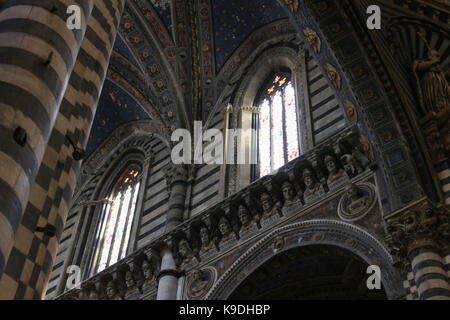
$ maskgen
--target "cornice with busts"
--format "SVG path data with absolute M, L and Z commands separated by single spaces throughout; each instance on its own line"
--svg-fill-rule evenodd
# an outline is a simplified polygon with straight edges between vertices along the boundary
M 154 277 L 159 273 L 160 253 L 168 248 L 173 252 L 177 267 L 181 270 L 189 270 L 202 260 L 202 246 L 200 234 L 201 230 L 206 230 L 211 245 L 206 252 L 212 257 L 220 255 L 222 243 L 227 239 L 238 245 L 242 232 L 249 230 L 257 235 L 263 232 L 262 221 L 265 212 L 261 202 L 263 193 L 270 195 L 273 216 L 277 219 L 283 218 L 277 217 L 275 207 L 281 208 L 286 201 L 281 188 L 285 181 L 289 181 L 293 187 L 293 194 L 301 211 L 302 207 L 306 205 L 304 196 L 306 186 L 302 177 L 306 169 L 314 175 L 316 184 L 325 191 L 315 201 L 319 202 L 331 192 L 327 183 L 327 178 L 330 174 L 325 167 L 324 159 L 331 156 L 335 158 L 339 167 L 343 169 L 343 174 L 347 175 L 349 180 L 365 173 L 372 167 L 370 159 L 364 155 L 360 136 L 356 127 L 350 127 L 311 151 L 278 170 L 274 175 L 270 175 L 258 180 L 249 186 L 198 215 L 185 221 L 169 232 L 157 238 L 153 242 L 83 283 L 81 292 L 93 282 L 100 282 L 99 286 L 104 293 L 107 282 L 113 279 L 117 290 L 123 296 L 131 289 L 141 292 L 146 290 L 142 267 L 145 260 L 147 264 L 152 263 Z M 188 170 L 183 166 L 171 165 L 167 167 L 167 174 L 172 176 L 169 180 L 187 178 Z M 244 226 L 237 212 L 242 210 L 246 211 L 249 219 L 249 225 L 255 225 L 256 229 Z M 228 220 L 230 228 L 229 233 L 224 236 L 218 225 L 222 219 Z M 357 168 L 344 166 L 340 159 L 347 159 L 353 156 Z M 125 276 L 128 276 L 130 284 L 134 278 L 137 288 L 127 288 Z M 179 245 L 182 240 L 188 248 L 184 254 L 180 253 Z M 65 294 L 60 298 L 76 295 L 79 291 L 72 291 Z M 129 277 L 131 271 L 133 279 Z

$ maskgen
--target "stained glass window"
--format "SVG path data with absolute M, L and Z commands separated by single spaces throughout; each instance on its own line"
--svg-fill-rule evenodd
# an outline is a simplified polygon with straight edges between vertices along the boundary
M 91 276 L 106 269 L 109 266 L 126 257 L 128 247 L 133 219 L 136 209 L 136 204 L 140 186 L 141 170 L 134 165 L 126 170 L 124 174 L 119 179 L 107 198 L 105 200 L 100 217 L 100 222 L 96 234 L 96 241 L 95 252 L 93 256 L 93 266 L 91 269 Z
M 259 102 L 260 111 L 259 120 L 259 144 L 258 148 L 259 158 L 259 176 L 262 177 L 278 169 L 299 156 L 300 152 L 298 134 L 298 122 L 295 89 L 290 78 L 290 74 L 286 72 L 281 72 L 270 77 L 264 85 L 260 93 Z

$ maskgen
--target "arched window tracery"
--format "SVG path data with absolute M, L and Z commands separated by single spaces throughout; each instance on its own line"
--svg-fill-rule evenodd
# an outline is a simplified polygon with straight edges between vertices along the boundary
M 138 166 L 134 164 L 129 166 L 118 179 L 106 198 L 101 212 L 94 242 L 95 246 L 90 274 L 92 276 L 102 271 L 125 257 L 130 239 L 131 229 L 135 214 L 139 191 L 141 185 L 142 169 Z
M 299 127 L 297 114 L 296 91 L 291 76 L 290 72 L 285 71 L 283 72 L 274 72 L 263 84 L 259 94 L 258 105 L 260 110 L 258 131 L 258 154 L 259 178 L 263 177 L 278 169 L 296 158 L 300 155 L 300 149 L 298 133 Z

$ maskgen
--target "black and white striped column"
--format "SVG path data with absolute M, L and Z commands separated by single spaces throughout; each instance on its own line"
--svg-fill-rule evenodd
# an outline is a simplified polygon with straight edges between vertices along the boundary
M 2 7 L 0 14 L 0 144 L 0 215 L 0 276 L 4 271 L 17 229 L 27 202 L 30 189 L 42 160 L 47 143 L 62 99 L 79 50 L 95 0 L 57 0 L 53 1 L 39 0 L 9 0 Z M 67 9 L 68 5 L 78 5 L 81 10 L 81 30 L 70 30 L 67 26 Z
M 169 200 L 169 210 L 167 215 L 166 224 L 166 228 L 165 232 L 168 232 L 174 228 L 182 222 L 183 218 L 186 197 L 187 185 L 187 172 L 185 168 L 181 165 L 177 165 L 169 164 L 165 171 L 166 177 L 166 182 L 169 188 L 170 195 Z
M 448 274 L 445 270 L 445 262 L 433 241 L 421 241 L 423 244 L 414 246 L 410 251 L 409 256 L 411 263 L 413 273 L 420 300 L 450 300 L 450 288 Z

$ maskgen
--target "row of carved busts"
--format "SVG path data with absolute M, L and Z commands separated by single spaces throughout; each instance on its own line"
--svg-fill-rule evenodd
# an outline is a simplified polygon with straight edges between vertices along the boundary
M 348 197 L 354 206 L 358 206 L 358 199 L 363 198 L 358 187 L 350 183 L 351 179 L 363 172 L 372 165 L 369 149 L 363 142 L 360 135 L 353 130 L 349 130 L 344 132 L 335 139 L 315 150 L 291 162 L 273 175 L 267 176 L 203 213 L 179 230 L 174 232 L 173 251 L 179 265 L 187 265 L 198 262 L 207 257 L 213 252 L 219 251 L 227 247 L 230 243 L 252 235 L 260 229 L 267 227 L 283 217 L 300 211 L 302 207 L 314 203 L 324 195 L 335 189 L 340 189 L 343 185 L 348 185 Z
M 96 286 L 101 289 L 92 290 L 93 294 L 111 299 L 123 297 L 149 288 L 148 284 L 155 280 L 159 271 L 159 248 L 166 246 L 172 249 L 177 265 L 182 269 L 189 270 L 201 261 L 241 240 L 256 234 L 260 230 L 271 226 L 284 217 L 300 212 L 302 208 L 316 202 L 324 195 L 335 189 L 339 190 L 345 185 L 349 184 L 352 178 L 365 171 L 371 164 L 370 157 L 365 154 L 366 147 L 361 142 L 360 136 L 352 130 L 346 130 L 328 144 L 293 161 L 273 174 L 261 179 L 199 215 L 189 220 L 134 254 L 134 258 L 128 258 L 102 272 L 96 279 L 99 279 Z M 347 195 L 355 206 L 362 195 L 355 185 L 350 184 Z M 175 180 L 181 175 L 185 179 L 185 171 L 172 168 L 170 173 Z M 82 289 L 79 294 L 89 297 Z
M 124 260 L 105 270 L 82 284 L 80 289 L 74 290 L 63 296 L 62 299 L 97 300 L 101 299 L 120 300 L 129 298 L 134 299 L 138 296 L 148 292 L 155 288 L 155 279 L 158 273 L 160 266 L 160 259 L 158 253 L 150 249 L 135 253 L 137 254 Z

